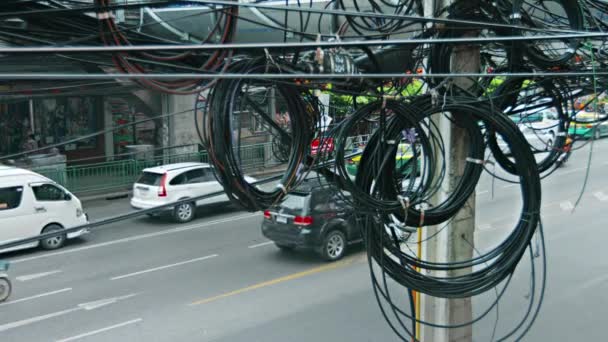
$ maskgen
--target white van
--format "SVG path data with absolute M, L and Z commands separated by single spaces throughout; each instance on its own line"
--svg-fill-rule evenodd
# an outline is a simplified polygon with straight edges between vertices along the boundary
M 41 234 L 73 227 L 88 223 L 87 214 L 83 211 L 81 201 L 58 184 L 43 176 L 28 170 L 0 165 L 0 244 Z M 67 239 L 75 238 L 86 233 L 86 228 L 75 232 L 66 234 L 25 245 L 0 250 L 0 253 L 21 249 L 35 247 L 39 245 L 45 249 L 52 249 L 61 248 Z

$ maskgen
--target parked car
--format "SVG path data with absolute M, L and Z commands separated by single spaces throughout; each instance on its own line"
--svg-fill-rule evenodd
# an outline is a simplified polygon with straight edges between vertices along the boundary
M 361 231 L 356 224 L 353 208 L 346 202 L 344 197 L 328 184 L 317 179 L 308 179 L 295 189 L 289 193 L 281 203 L 269 209 L 264 212 L 264 220 L 261 227 L 263 235 L 274 242 L 278 248 L 285 250 L 292 250 L 296 248 L 301 248 L 317 251 L 325 260 L 334 261 L 342 258 L 345 254 L 349 245 L 362 241 Z
M 131 201 L 131 206 L 136 209 L 147 209 L 177 201 L 198 197 L 215 192 L 223 191 L 223 187 L 216 179 L 210 165 L 205 163 L 178 163 L 165 165 L 144 169 L 141 175 L 133 186 L 133 195 Z M 170 213 L 176 222 L 183 223 L 188 222 L 196 217 L 196 207 L 207 204 L 230 201 L 225 193 L 214 197 L 183 203 L 174 207 L 163 209 L 161 213 Z M 247 181 L 252 182 L 256 180 L 246 176 Z
M 534 151 L 548 151 L 554 144 L 558 132 L 559 124 L 558 114 L 549 110 L 542 110 L 537 112 L 541 119 L 537 121 L 529 122 L 519 122 L 517 125 Z
M 57 183 L 39 174 L 28 170 L 12 167 L 0 166 L 0 244 L 34 236 L 44 233 L 63 230 L 88 223 L 88 218 L 79 199 Z M 88 232 L 85 228 L 78 231 L 7 249 L 1 250 L 0 252 L 6 252 L 15 250 L 35 247 L 39 245 L 45 249 L 56 249 L 62 247 L 66 240 L 78 237 Z
M 571 121 L 568 134 L 575 137 L 581 137 L 587 139 L 593 138 L 598 139 L 607 135 L 608 135 L 608 120 L 601 122 L 595 122 L 601 120 L 605 120 L 607 116 L 606 114 L 602 114 L 591 112 L 580 112 L 576 114 L 576 121 L 583 123 L 578 123 L 572 122 Z

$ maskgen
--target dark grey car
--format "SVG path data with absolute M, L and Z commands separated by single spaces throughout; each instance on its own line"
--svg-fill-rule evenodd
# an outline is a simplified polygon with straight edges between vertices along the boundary
M 274 242 L 280 249 L 289 250 L 299 248 L 315 250 L 326 260 L 333 261 L 343 258 L 348 245 L 362 241 L 361 230 L 357 227 L 353 209 L 344 199 L 344 195 L 337 193 L 336 189 L 321 183 L 317 180 L 308 180 L 287 195 L 282 203 L 265 211 L 262 226 L 263 235 Z

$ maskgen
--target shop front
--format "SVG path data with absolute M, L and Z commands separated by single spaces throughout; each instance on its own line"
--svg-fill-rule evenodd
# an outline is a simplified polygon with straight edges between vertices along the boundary
M 104 127 L 101 97 L 93 96 L 87 97 L 58 97 L 34 99 L 0 104 L 0 155 L 4 156 L 36 149 L 44 149 L 36 154 L 51 153 L 51 148 L 57 144 L 62 144 L 58 148 L 58 152 L 65 155 L 69 164 L 85 162 L 89 163 L 103 160 L 105 156 L 103 135 L 93 135 Z

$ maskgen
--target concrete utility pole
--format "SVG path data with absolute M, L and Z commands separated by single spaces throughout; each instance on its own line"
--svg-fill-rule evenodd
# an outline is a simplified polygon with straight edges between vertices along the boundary
M 440 262 L 468 260 L 473 257 L 473 252 L 475 224 L 475 193 L 473 193 L 466 203 L 464 207 L 444 230 L 434 238 L 425 243 L 422 257 L 426 260 Z M 455 188 L 463 174 L 469 147 L 467 143 L 467 132 L 450 121 L 445 116 L 441 116 L 436 122 L 444 141 L 447 155 L 445 160 L 447 173 L 435 201 L 439 202 L 444 200 Z M 472 320 L 472 304 L 470 299 L 443 299 L 420 295 L 420 320 L 446 325 L 460 324 Z M 452 73 L 480 72 L 480 47 L 463 44 L 454 46 L 450 61 Z M 472 342 L 472 326 L 453 329 L 440 329 L 421 325 L 420 340 L 424 342 Z M 474 81 L 463 78 L 454 78 L 453 84 L 466 89 L 472 86 Z M 425 16 L 432 16 L 435 8 L 435 1 L 425 1 Z M 472 272 L 470 268 L 448 274 L 436 272 L 431 273 L 436 276 L 456 276 Z M 444 225 L 424 228 L 425 236 L 430 236 L 436 233 Z M 438 0 L 438 9 L 450 5 L 450 0 Z M 477 36 L 477 32 L 473 31 L 466 34 L 472 36 Z

